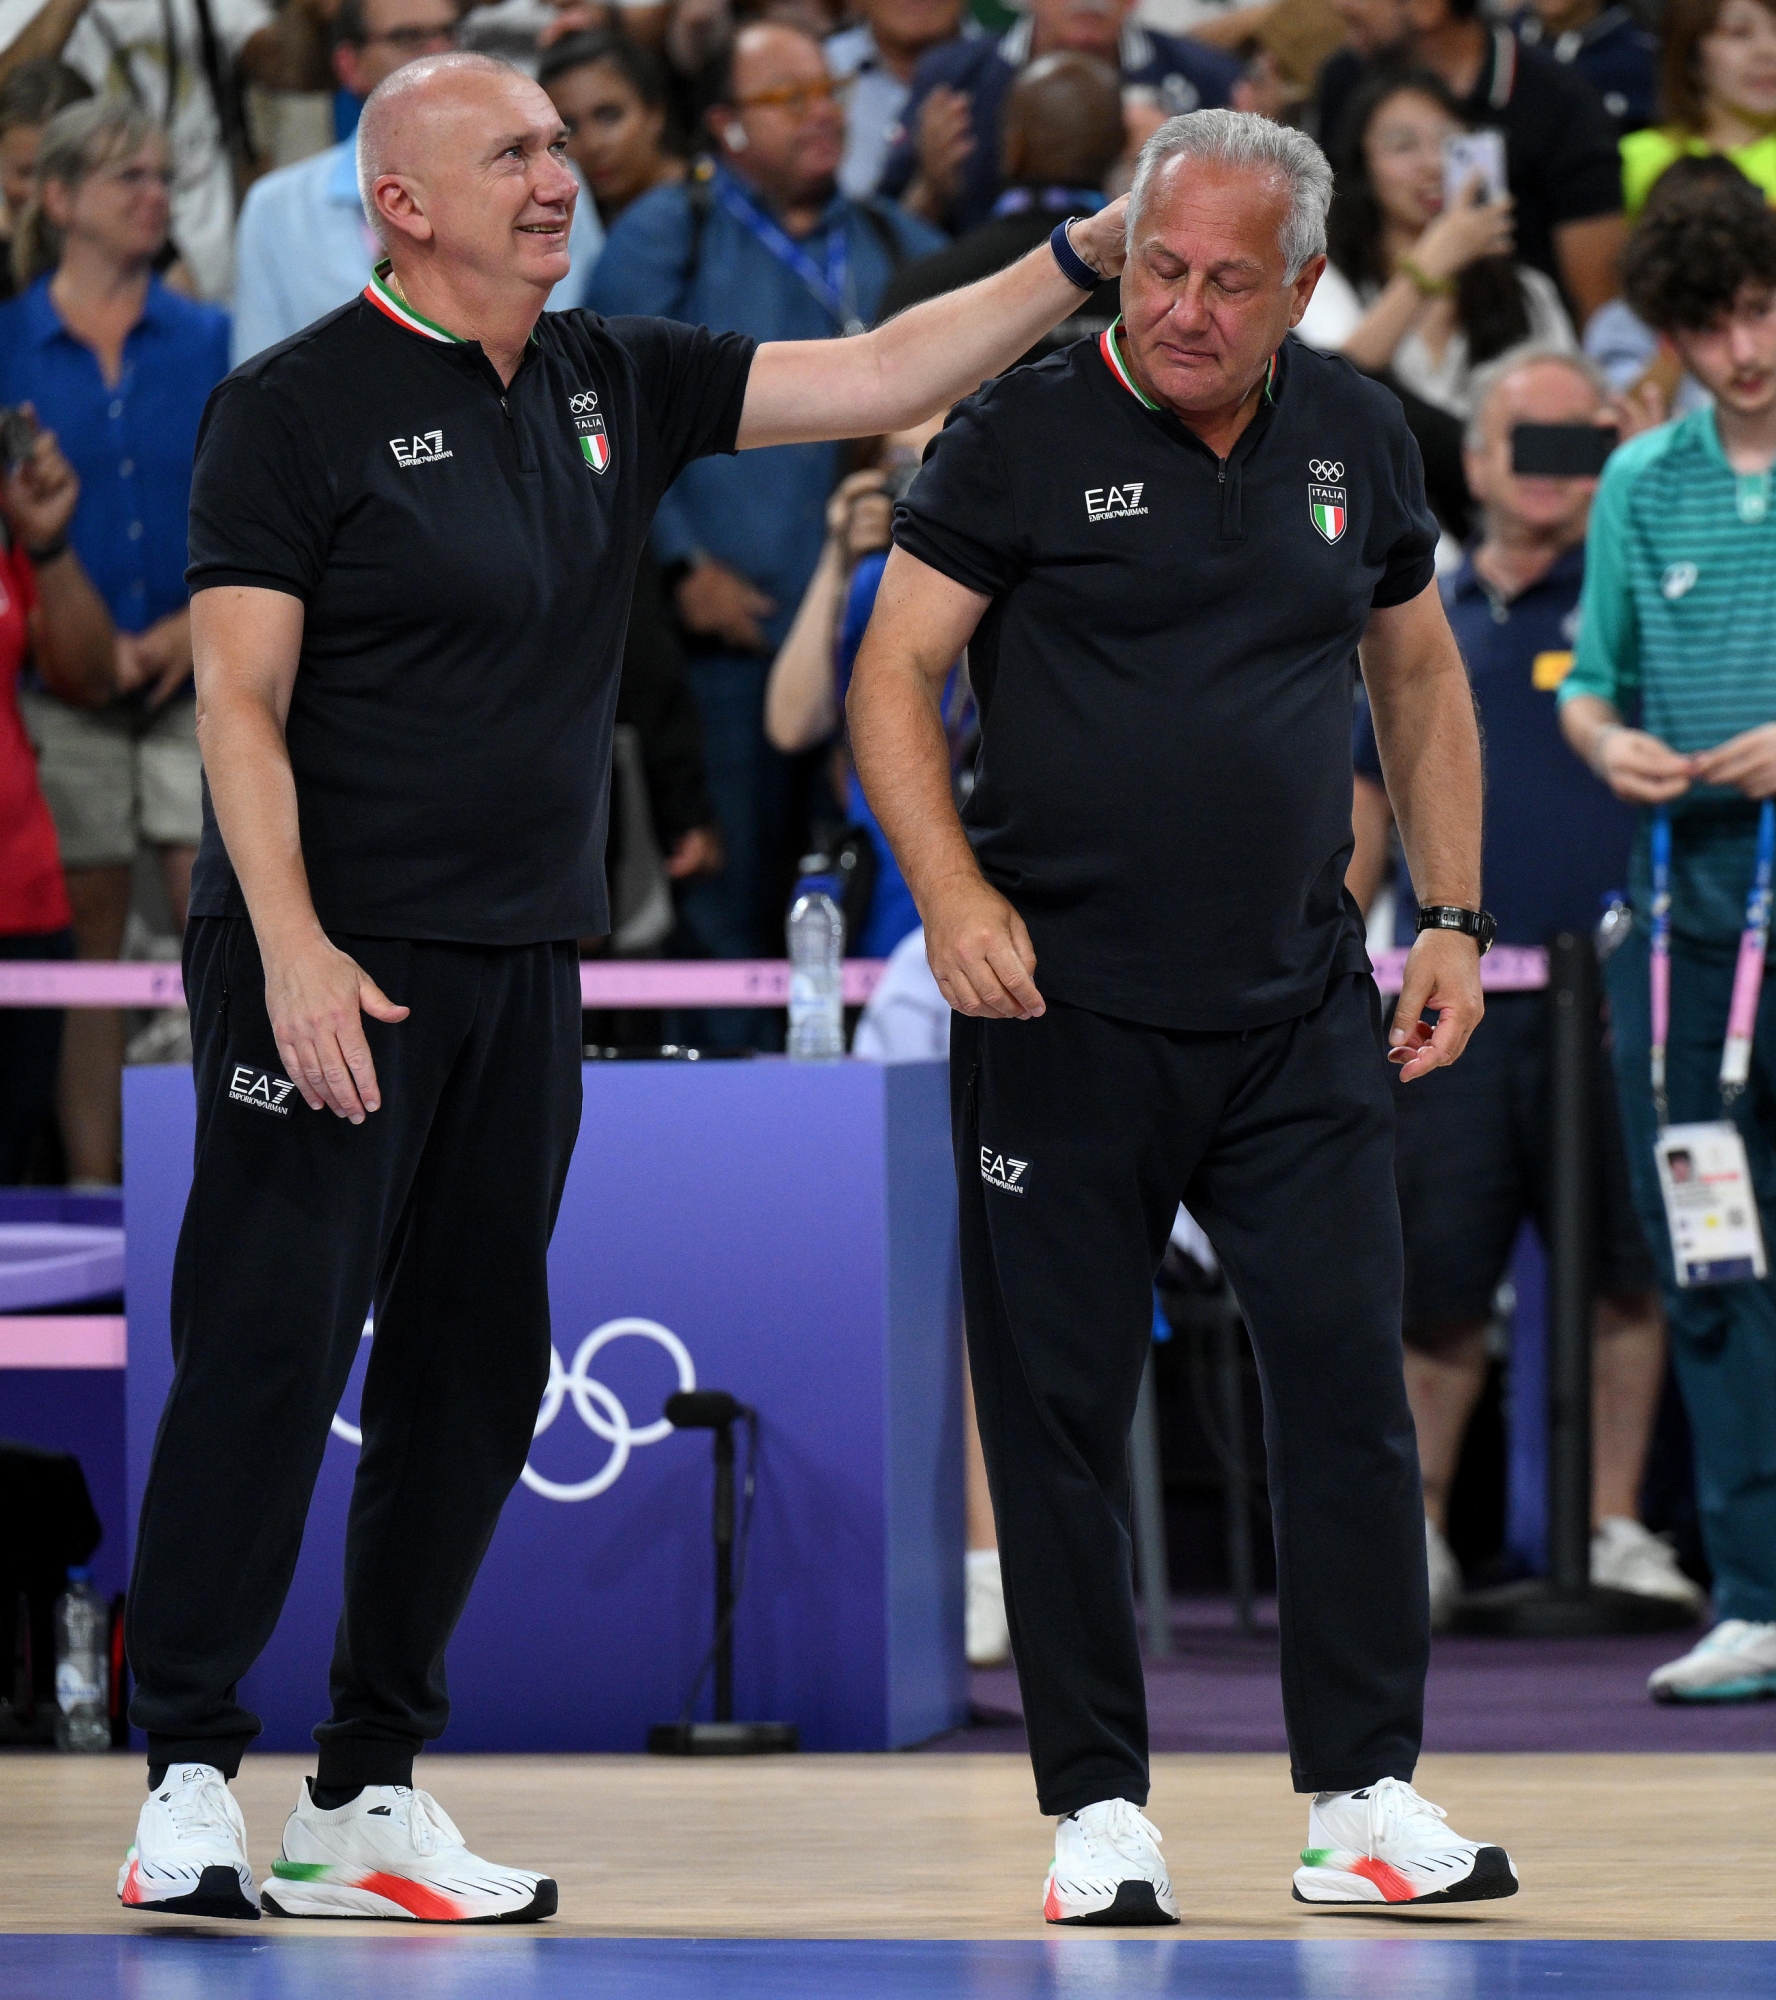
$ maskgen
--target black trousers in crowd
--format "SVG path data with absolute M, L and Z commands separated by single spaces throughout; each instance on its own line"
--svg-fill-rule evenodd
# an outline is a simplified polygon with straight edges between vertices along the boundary
M 270 1031 L 255 936 L 246 921 L 194 918 L 183 954 L 194 1036 L 197 1131 L 194 1178 L 177 1250 L 171 1306 L 176 1369 L 146 1488 L 129 1600 L 128 1649 L 137 1684 L 130 1719 L 148 1734 L 150 1762 L 209 1761 L 231 1776 L 260 1722 L 236 1700 L 236 1684 L 271 1637 L 293 1573 L 312 1490 L 372 1301 L 376 1325 L 362 1398 L 363 1439 L 348 1524 L 344 1604 L 331 1671 L 332 1717 L 318 1728 L 320 1784 L 410 1783 L 414 1752 L 441 1733 L 449 1710 L 442 1659 L 505 1500 L 525 1461 L 551 1357 L 545 1257 L 581 1113 L 578 951 L 571 942 L 502 949 L 346 936 L 335 939 L 410 1016 L 397 1026 L 365 1020 L 383 1107 L 355 1127 L 290 1090 Z
M 1039 1021 L 953 1019 L 951 1058 L 964 1302 L 977 1414 L 998 1527 L 1008 1615 L 1042 1811 L 1059 1816 L 1108 1797 L 1148 1798 L 1147 1720 L 1132 1589 L 1128 1443 L 1152 1322 L 1152 1282 L 1181 1198 L 1206 1230 L 1229 1274 L 1251 1330 L 1260 1369 L 1276 1545 L 1284 1704 L 1296 1790 L 1355 1789 L 1387 1775 L 1410 1780 L 1419 1753 L 1429 1637 L 1422 1501 L 1414 1430 L 1402 1380 L 1400 1232 L 1392 1168 L 1392 1118 L 1379 998 L 1368 975 L 1341 975 L 1310 1015 L 1248 1033 L 1174 1033 L 1051 1002 Z

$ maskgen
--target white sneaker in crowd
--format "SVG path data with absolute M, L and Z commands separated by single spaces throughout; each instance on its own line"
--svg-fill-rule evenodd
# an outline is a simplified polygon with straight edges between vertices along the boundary
M 1689 1653 L 1655 1670 L 1647 1683 L 1653 1699 L 1663 1702 L 1723 1702 L 1753 1700 L 1776 1695 L 1776 1623 L 1729 1619 L 1715 1626 Z
M 1162 1836 L 1134 1803 L 1120 1798 L 1097 1802 L 1057 1821 L 1056 1856 L 1045 1883 L 1044 1916 L 1049 1923 L 1079 1926 L 1134 1926 L 1178 1923 L 1179 1911 L 1159 1848 Z
M 284 1832 L 283 1847 L 261 1899 L 266 1914 L 280 1917 L 383 1918 L 444 1923 L 528 1922 L 554 1915 L 558 1902 L 556 1882 L 535 1873 L 496 1866 L 469 1853 L 456 1826 L 426 1791 L 394 1786 L 366 1786 L 353 1801 L 330 1811 L 315 1806 L 306 1779 Z
M 965 1640 L 966 1659 L 971 1666 L 986 1667 L 1002 1665 L 1010 1656 L 1010 1641 L 998 1550 L 969 1550 L 966 1555 Z
M 150 1793 L 140 1812 L 135 1843 L 129 1848 L 118 1880 L 117 1897 L 126 1908 L 162 1914 L 257 1920 L 260 1914 L 240 1810 L 219 1769 L 205 1763 L 170 1765 L 160 1786 Z
M 1707 1603 L 1706 1593 L 1680 1569 L 1672 1545 L 1647 1530 L 1640 1522 L 1624 1517 L 1608 1517 L 1595 1529 L 1590 1546 L 1590 1578 L 1593 1584 L 1633 1594 L 1679 1602 L 1699 1616 Z
M 1443 1534 L 1427 1516 L 1425 1526 L 1430 1605 L 1430 1622 L 1432 1631 L 1445 1631 L 1451 1623 L 1455 1606 L 1464 1594 L 1465 1584 L 1461 1568 Z
M 1410 1785 L 1389 1777 L 1355 1792 L 1316 1795 L 1310 1808 L 1308 1843 L 1294 1877 L 1294 1899 L 1311 1904 L 1442 1903 L 1487 1900 L 1515 1895 L 1520 1883 L 1506 1850 L 1460 1838 L 1447 1828 L 1445 1811 L 1422 1798 Z

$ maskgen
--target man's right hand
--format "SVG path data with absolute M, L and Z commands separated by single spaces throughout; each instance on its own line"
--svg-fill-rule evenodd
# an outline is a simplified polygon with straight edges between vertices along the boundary
M 1663 804 L 1687 792 L 1695 776 L 1695 758 L 1677 753 L 1648 732 L 1617 724 L 1603 730 L 1592 751 L 1593 769 L 1619 799 L 1636 804 Z
M 743 651 L 764 652 L 768 643 L 759 621 L 776 610 L 774 601 L 737 572 L 708 557 L 688 570 L 678 583 L 675 598 L 679 617 L 690 633 L 714 638 Z
M 301 945 L 287 950 L 262 948 L 266 1005 L 278 1051 L 290 1077 L 311 1109 L 327 1108 L 356 1126 L 380 1106 L 380 1094 L 373 1061 L 361 1025 L 360 1013 L 389 1024 L 405 1021 L 410 1010 L 389 1000 L 355 961 L 320 934 Z
M 1032 977 L 1037 960 L 1024 920 L 1007 900 L 977 875 L 955 879 L 929 898 L 925 919 L 926 956 L 941 992 L 956 1011 L 969 1016 L 1027 1020 L 1038 1018 L 1047 1010 Z

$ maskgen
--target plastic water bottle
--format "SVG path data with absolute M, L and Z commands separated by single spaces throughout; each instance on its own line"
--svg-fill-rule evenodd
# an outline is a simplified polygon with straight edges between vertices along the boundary
M 832 1060 L 844 1055 L 842 977 L 844 921 L 839 901 L 839 884 L 825 856 L 804 857 L 786 924 L 790 977 L 788 1054 L 794 1060 Z
M 57 1711 L 54 1736 L 59 1750 L 84 1753 L 108 1751 L 112 1746 L 109 1713 L 109 1614 L 107 1604 L 92 1585 L 87 1567 L 69 1569 L 69 1587 L 54 1606 Z

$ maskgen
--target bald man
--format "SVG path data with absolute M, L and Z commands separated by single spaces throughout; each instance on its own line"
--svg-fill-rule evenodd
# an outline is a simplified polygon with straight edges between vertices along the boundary
M 541 311 L 562 276 L 575 191 L 563 127 L 543 91 L 505 64 L 454 54 L 410 64 L 370 96 L 359 132 L 360 187 L 387 256 L 361 298 L 246 364 L 213 396 L 198 447 L 191 526 L 194 645 L 209 802 L 185 960 L 199 1106 L 194 1177 L 175 1264 L 172 1316 L 177 1367 L 146 1489 L 130 1598 L 131 1720 L 148 1734 L 150 1792 L 118 1888 L 126 1907 L 175 1914 L 529 1921 L 557 1908 L 553 1881 L 479 1860 L 413 1777 L 414 1754 L 446 1724 L 443 1654 L 530 1439 L 551 1356 L 544 1259 L 581 1109 L 577 938 L 609 929 L 603 874 L 613 706 L 634 569 L 658 496 L 697 455 L 905 428 L 990 376 L 1070 310 L 1083 284 L 1121 266 L 1120 212 L 1104 212 L 997 277 L 852 339 L 763 345 L 679 323 Z M 261 1899 L 229 1781 L 259 1725 L 235 1691 L 277 1623 L 334 1412 L 372 1305 L 375 1315 L 328 1719 Z

